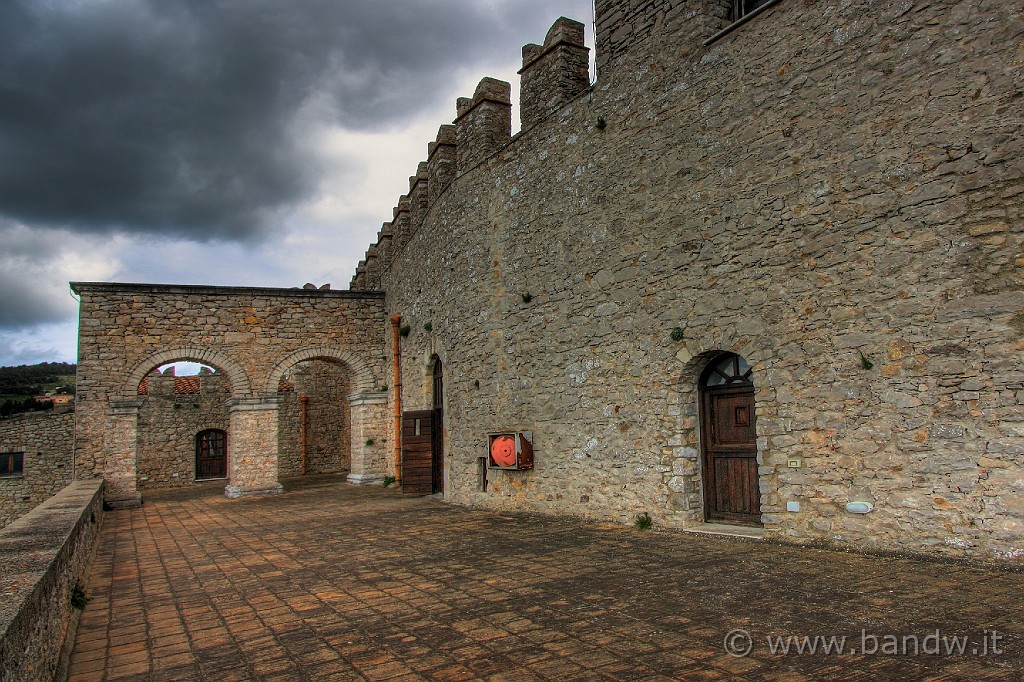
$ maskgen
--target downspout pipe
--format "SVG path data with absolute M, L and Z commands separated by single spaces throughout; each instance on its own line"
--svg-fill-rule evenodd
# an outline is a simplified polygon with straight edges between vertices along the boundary
M 402 410 L 402 390 L 400 336 L 400 327 L 402 319 L 400 315 L 395 315 L 390 318 L 392 329 L 393 361 L 393 374 L 394 394 L 393 398 L 394 410 L 394 476 L 397 484 L 401 485 L 401 442 Z

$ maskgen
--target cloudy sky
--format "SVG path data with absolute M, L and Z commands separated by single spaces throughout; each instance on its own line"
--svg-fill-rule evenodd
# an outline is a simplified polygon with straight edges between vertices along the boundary
M 481 77 L 509 79 L 517 96 L 522 44 L 542 41 L 548 28 L 561 14 L 591 24 L 592 0 L 0 0 L 0 365 L 76 360 L 77 305 L 68 288 L 68 281 L 109 281 L 291 287 L 311 282 L 345 289 L 356 265 L 402 193 L 440 125 L 454 119 L 456 97 L 470 95 Z

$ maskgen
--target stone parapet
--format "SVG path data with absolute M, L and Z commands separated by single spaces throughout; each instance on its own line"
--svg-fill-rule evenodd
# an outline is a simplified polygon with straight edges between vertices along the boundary
M 88 573 L 101 527 L 103 511 L 102 498 L 103 480 L 75 481 L 48 500 L 0 531 L 0 638 L 0 678 L 5 682 L 36 682 L 43 680 L 63 679 L 63 663 L 71 646 L 78 613 L 72 605 L 73 593 L 85 597 L 80 591 Z
M 429 172 L 427 162 L 419 162 L 417 169 L 417 174 L 409 179 L 409 191 L 411 218 L 414 229 L 419 227 L 425 217 L 429 203 Z
M 432 205 L 440 194 L 448 187 L 456 175 L 457 163 L 456 126 L 447 124 L 440 126 L 435 141 L 428 145 L 428 204 Z

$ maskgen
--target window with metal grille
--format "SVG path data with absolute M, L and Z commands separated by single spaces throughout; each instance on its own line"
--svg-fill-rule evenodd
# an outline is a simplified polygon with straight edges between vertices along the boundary
M 24 452 L 5 452 L 0 454 L 0 477 L 17 477 L 23 475 L 24 457 Z
M 773 0 L 733 0 L 730 17 L 731 21 L 736 21 L 764 6 L 770 3 Z

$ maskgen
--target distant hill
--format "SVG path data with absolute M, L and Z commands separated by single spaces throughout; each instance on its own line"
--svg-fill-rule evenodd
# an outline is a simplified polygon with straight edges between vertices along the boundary
M 7 415 L 23 411 L 43 408 L 32 403 L 31 398 L 49 393 L 74 395 L 77 365 L 69 363 L 41 363 L 33 365 L 25 365 L 10 367 L 0 367 L 0 415 Z

